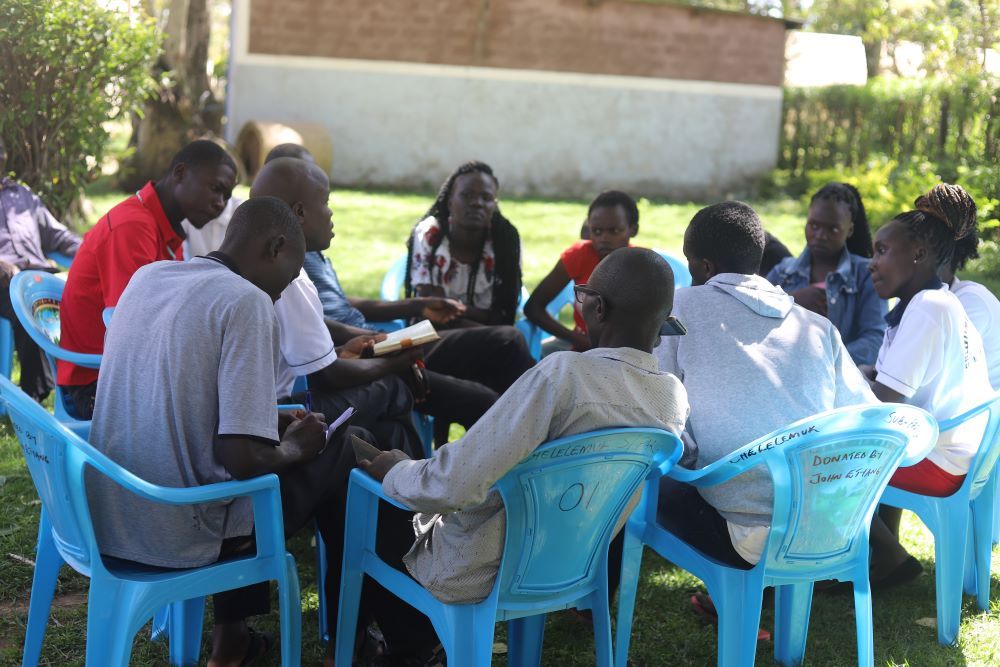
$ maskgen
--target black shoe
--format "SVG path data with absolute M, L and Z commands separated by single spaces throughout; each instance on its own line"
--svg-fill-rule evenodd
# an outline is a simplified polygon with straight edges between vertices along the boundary
M 898 565 L 886 575 L 880 579 L 871 581 L 871 589 L 874 591 L 883 591 L 908 582 L 914 579 L 922 573 L 923 569 L 922 564 L 910 555 L 908 558 Z

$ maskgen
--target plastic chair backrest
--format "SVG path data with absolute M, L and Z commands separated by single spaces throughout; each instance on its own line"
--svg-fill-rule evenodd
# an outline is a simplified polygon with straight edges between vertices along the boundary
M 597 568 L 629 501 L 655 466 L 672 466 L 682 454 L 682 445 L 676 436 L 658 429 L 632 428 L 603 430 L 558 439 L 539 448 L 505 475 L 496 485 L 504 501 L 507 521 L 504 553 L 497 581 L 500 607 L 505 608 L 528 605 L 566 596 L 573 598 L 573 592 L 592 585 L 599 572 Z
M 870 522 L 875 507 L 897 464 L 910 465 L 925 457 L 936 441 L 938 432 L 936 422 L 928 413 L 915 407 L 898 404 L 882 404 L 860 410 L 856 407 L 830 411 L 802 420 L 768 435 L 733 453 L 727 461 L 733 466 L 753 467 L 757 455 L 773 452 L 764 457 L 774 485 L 774 509 L 765 566 L 770 574 L 806 570 L 818 565 L 833 566 L 853 558 L 861 536 Z
M 10 294 L 13 309 L 22 325 L 33 340 L 49 357 L 50 363 L 55 359 L 62 359 L 84 366 L 94 368 L 99 367 L 101 355 L 72 352 L 59 347 L 60 333 L 60 323 L 59 312 L 65 281 L 46 272 L 29 270 L 20 272 L 11 279 Z
M 407 258 L 405 253 L 393 263 L 384 276 L 381 287 L 381 299 L 388 301 L 396 301 L 402 298 L 402 291 L 404 283 Z
M 985 413 L 989 416 L 982 419 L 986 421 L 984 430 L 977 453 L 972 462 L 967 476 L 970 486 L 970 499 L 975 499 L 984 485 L 988 482 L 1000 457 L 1000 392 L 993 397 L 974 408 L 952 419 L 941 422 L 939 426 L 942 432 L 948 431 L 965 422 L 976 418 Z
M 75 485 L 82 485 L 84 458 L 80 451 L 92 450 L 91 446 L 60 424 L 54 417 L 5 378 L 0 378 L 0 396 L 5 403 L 24 455 L 25 460 L 39 497 L 53 528 L 53 537 L 60 554 L 76 570 L 85 573 L 90 571 L 91 550 L 89 546 L 95 540 L 87 511 L 76 506 L 71 488 Z
M 674 274 L 674 279 L 675 289 L 685 287 L 690 287 L 692 283 L 692 278 L 687 265 L 686 261 L 680 259 L 662 250 L 655 251 L 668 262 Z

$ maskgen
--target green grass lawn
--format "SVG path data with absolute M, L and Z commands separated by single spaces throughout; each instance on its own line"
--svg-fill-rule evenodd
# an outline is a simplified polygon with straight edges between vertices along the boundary
M 923 562 L 925 573 L 912 584 L 874 598 L 875 652 L 879 665 L 1000 665 L 1000 552 L 994 552 L 993 602 L 989 612 L 980 613 L 971 598 L 965 598 L 959 646 L 943 648 L 936 643 L 933 562 L 933 548 L 928 532 L 908 513 L 904 519 L 904 540 L 908 549 Z M 329 253 L 349 294 L 376 296 L 384 269 L 402 253 L 409 229 L 428 207 L 434 195 L 422 194 L 337 191 L 331 197 L 337 236 Z M 0 665 L 19 665 L 32 572 L 28 559 L 33 559 L 39 504 L 16 441 L 5 419 L 0 424 L 0 602 Z M 701 583 L 647 551 L 642 572 L 631 653 L 636 666 L 714 665 L 716 634 L 713 627 L 702 625 L 691 611 L 688 599 Z M 520 230 L 524 247 L 524 278 L 530 290 L 554 264 L 561 250 L 574 241 L 587 210 L 585 201 L 517 199 L 502 201 L 502 209 Z M 87 579 L 65 569 L 57 589 L 57 604 L 48 628 L 43 655 L 43 665 L 82 665 L 84 657 Z M 838 666 L 856 662 L 853 604 L 850 596 L 816 596 L 813 607 L 806 664 Z M 679 254 L 683 229 L 700 204 L 670 204 L 642 201 L 638 243 Z M 555 667 L 593 665 L 592 634 L 569 614 L 553 614 L 547 626 L 544 665 Z M 317 599 L 314 554 L 308 535 L 299 535 L 288 544 L 297 559 L 303 594 L 303 664 L 316 664 L 323 650 L 317 638 Z M 795 252 L 802 248 L 803 208 L 799 202 L 753 202 L 767 226 Z M 167 663 L 166 645 L 150 643 L 146 629 L 135 640 L 133 665 L 161 665 Z M 92 222 L 123 196 L 100 183 L 94 188 Z M 771 664 L 769 642 L 758 646 L 757 664 Z M 277 612 L 254 623 L 261 628 L 277 630 Z M 764 611 L 764 626 L 771 627 L 771 612 Z M 493 664 L 505 664 L 505 657 L 497 655 Z M 503 642 L 503 627 L 498 625 L 498 642 Z M 986 281 L 996 292 L 1000 283 Z

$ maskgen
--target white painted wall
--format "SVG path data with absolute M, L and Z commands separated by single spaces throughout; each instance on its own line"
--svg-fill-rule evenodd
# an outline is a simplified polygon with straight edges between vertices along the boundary
M 695 198 L 719 196 L 776 166 L 781 108 L 780 87 L 530 71 L 247 54 L 245 14 L 236 20 L 228 96 L 227 138 L 232 142 L 246 121 L 319 122 L 329 127 L 333 144 L 332 180 L 337 184 L 436 189 L 451 170 L 468 159 L 480 159 L 492 165 L 506 193 L 590 197 L 603 188 L 618 187 L 637 194 Z

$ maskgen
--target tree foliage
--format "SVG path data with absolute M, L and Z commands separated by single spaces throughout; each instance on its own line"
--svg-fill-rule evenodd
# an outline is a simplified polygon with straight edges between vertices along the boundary
M 130 114 L 152 90 L 151 66 L 160 48 L 152 24 L 143 12 L 115 10 L 99 0 L 0 0 L 0 132 L 8 148 L 10 168 L 42 197 L 57 216 L 64 214 L 86 185 L 97 175 L 108 136 L 101 123 Z

